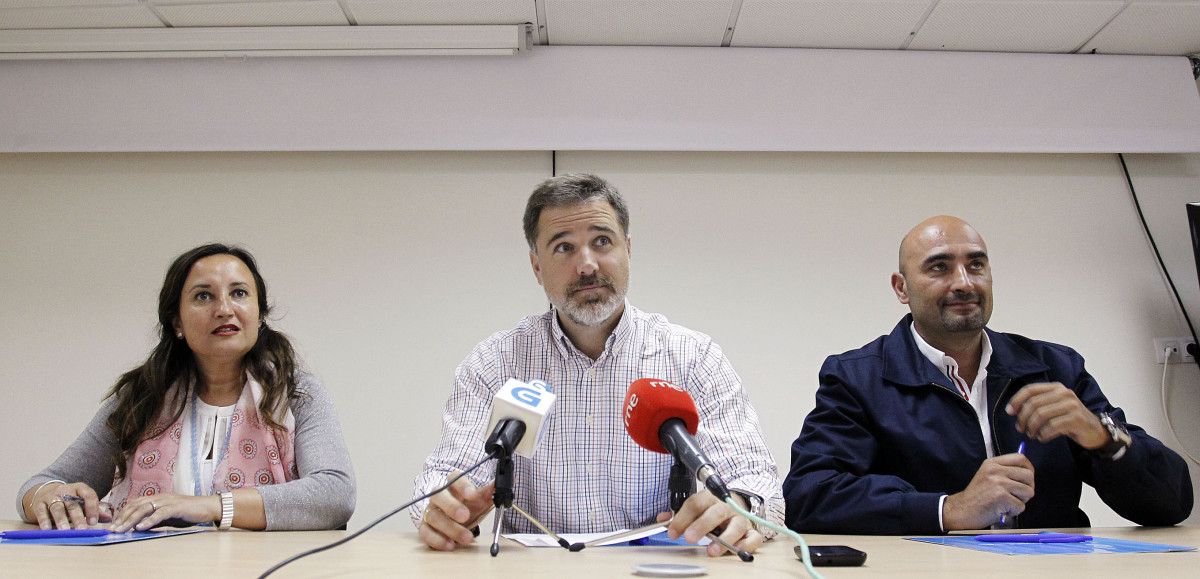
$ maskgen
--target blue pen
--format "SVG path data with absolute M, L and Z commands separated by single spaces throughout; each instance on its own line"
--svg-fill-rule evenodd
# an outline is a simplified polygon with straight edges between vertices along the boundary
M 57 529 L 43 530 L 39 529 L 37 530 L 20 530 L 0 532 L 0 538 L 12 540 L 21 540 L 88 537 L 102 537 L 109 534 L 109 530 L 99 529 Z
M 975 541 L 998 543 L 1079 543 L 1092 541 L 1093 537 L 1085 535 L 1045 532 L 1044 533 L 1028 534 L 999 534 L 979 535 L 975 537 Z
M 1026 445 L 1024 439 L 1018 445 L 1017 453 L 1024 456 Z M 1002 513 L 999 523 L 1000 527 L 1006 524 L 1007 515 Z

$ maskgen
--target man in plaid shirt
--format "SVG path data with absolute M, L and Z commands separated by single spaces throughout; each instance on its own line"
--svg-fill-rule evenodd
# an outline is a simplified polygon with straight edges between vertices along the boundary
M 507 379 L 542 380 L 551 384 L 558 399 L 543 425 L 545 432 L 532 458 L 514 456 L 514 502 L 557 532 L 607 532 L 671 518 L 667 485 L 672 457 L 641 449 L 624 431 L 621 408 L 626 390 L 635 379 L 649 377 L 668 381 L 685 389 L 695 399 L 701 420 L 696 439 L 744 506 L 775 522 L 782 522 L 783 506 L 776 465 L 764 442 L 755 412 L 738 377 L 716 343 L 708 336 L 670 323 L 661 315 L 642 312 L 626 301 L 631 251 L 628 210 L 618 191 L 601 178 L 575 173 L 546 180 L 531 194 L 523 220 L 532 269 L 552 305 L 548 312 L 522 320 L 515 328 L 497 333 L 479 344 L 457 368 L 455 384 L 444 413 L 442 437 L 414 483 L 416 496 L 429 492 L 485 456 L 483 444 L 493 396 Z M 416 504 L 411 512 L 422 540 L 433 549 L 448 550 L 473 542 L 472 528 L 492 509 L 494 465 L 489 464 L 427 501 Z M 690 497 L 671 520 L 667 533 L 695 542 L 714 530 L 727 542 L 752 553 L 769 536 L 704 490 Z M 502 527 L 509 532 L 537 532 L 530 523 L 506 511 Z M 707 548 L 710 555 L 722 554 L 715 542 Z

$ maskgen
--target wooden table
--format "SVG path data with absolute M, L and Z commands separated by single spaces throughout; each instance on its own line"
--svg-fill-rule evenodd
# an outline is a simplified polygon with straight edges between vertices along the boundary
M 679 563 L 705 565 L 713 577 L 807 578 L 802 564 L 793 556 L 791 541 L 775 540 L 760 550 L 753 563 L 743 563 L 735 557 L 707 558 L 699 548 L 594 548 L 575 553 L 556 548 L 526 548 L 506 540 L 497 559 L 489 556 L 485 539 L 471 547 L 450 553 L 432 552 L 419 543 L 415 533 L 374 529 L 345 545 L 292 563 L 271 577 L 334 577 L 355 576 L 430 577 L 444 579 L 483 577 L 543 578 L 631 577 L 632 566 L 641 563 Z M 32 545 L 0 545 L 0 576 L 103 576 L 127 578 L 148 577 L 254 577 L 289 555 L 339 539 L 346 532 L 209 532 L 105 547 L 63 547 Z M 1000 576 L 1055 579 L 1113 577 L 1141 579 L 1200 576 L 1200 552 L 1128 554 L 1008 556 L 908 541 L 899 537 L 806 535 L 809 544 L 846 544 L 869 553 L 864 568 L 818 568 L 827 578 L 882 577 L 977 577 Z M 1169 528 L 1101 528 L 1077 530 L 1098 536 L 1200 547 L 1200 527 Z M 1 529 L 31 528 L 12 521 L 0 521 Z

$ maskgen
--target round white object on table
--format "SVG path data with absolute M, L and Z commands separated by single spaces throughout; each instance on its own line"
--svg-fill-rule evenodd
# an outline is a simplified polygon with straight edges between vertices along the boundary
M 696 577 L 708 574 L 706 566 L 685 564 L 663 563 L 646 563 L 633 566 L 633 575 L 652 577 Z

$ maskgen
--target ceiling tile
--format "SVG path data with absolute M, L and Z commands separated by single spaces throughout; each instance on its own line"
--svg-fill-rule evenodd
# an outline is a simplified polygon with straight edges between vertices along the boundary
M 731 42 L 732 46 L 885 49 L 898 49 L 906 42 L 934 0 L 743 0 Z
M 261 26 L 340 25 L 349 25 L 348 21 L 336 0 L 188 4 L 156 5 L 156 10 L 171 26 L 186 27 Z
M 200 4 L 256 4 L 285 3 L 291 1 L 304 1 L 302 0 L 144 0 L 155 6 L 169 5 Z
M 545 0 L 546 24 L 549 44 L 597 45 L 721 46 L 733 4 L 733 0 L 614 0 Z
M 909 48 L 920 50 L 936 50 L 1061 53 L 1071 52 L 1088 40 L 1123 7 L 1124 2 L 1119 0 L 1095 1 L 1085 0 L 1030 1 L 976 0 L 942 0 L 917 32 Z
M 125 6 L 22 8 L 0 8 L 0 29 L 41 29 L 64 28 L 118 28 L 163 27 L 161 20 L 145 5 Z
M 100 6 L 125 5 L 132 6 L 140 4 L 139 0 L 0 0 L 0 9 L 5 8 L 59 7 L 64 6 L 85 6 L 89 7 Z
M 453 24 L 502 24 L 537 23 L 535 2 L 531 0 L 344 0 L 343 4 L 358 24 L 363 25 Z
M 1118 54 L 1188 55 L 1200 52 L 1200 2 L 1135 2 L 1128 7 L 1083 47 L 1082 53 L 1094 50 L 1099 53 Z

